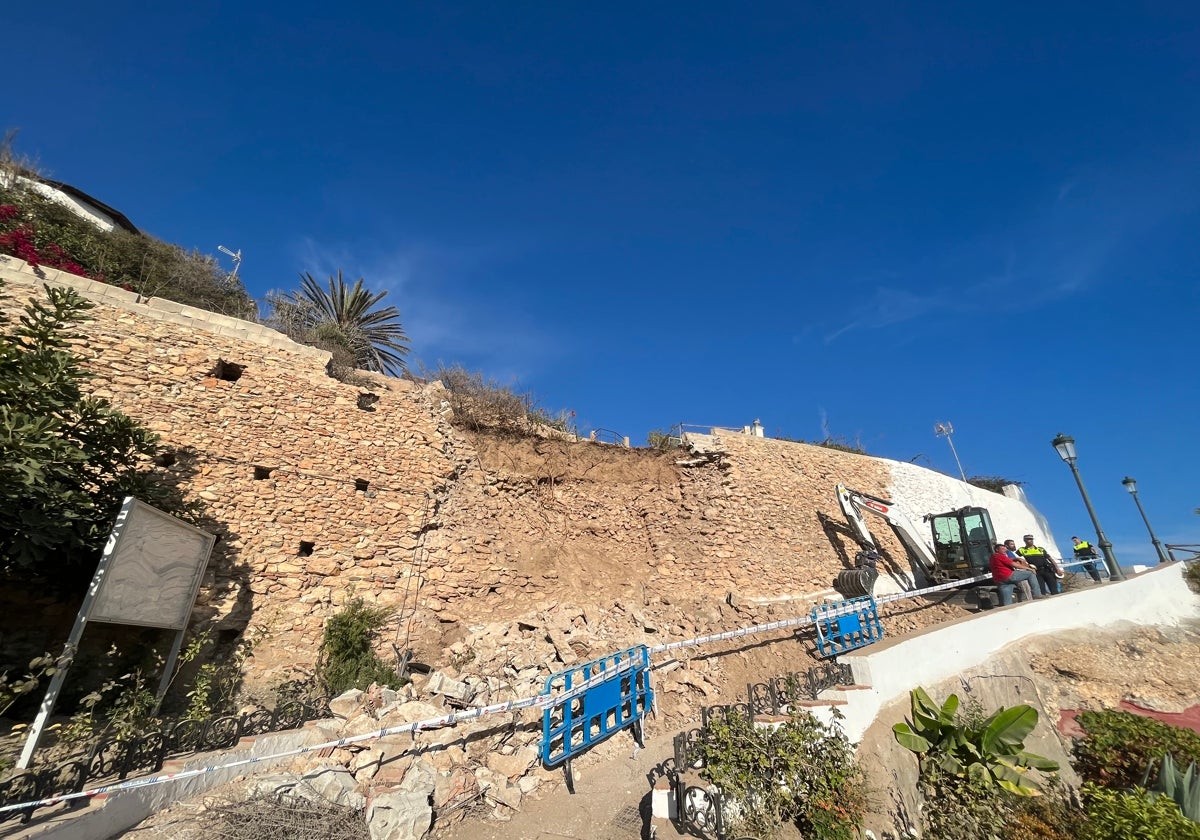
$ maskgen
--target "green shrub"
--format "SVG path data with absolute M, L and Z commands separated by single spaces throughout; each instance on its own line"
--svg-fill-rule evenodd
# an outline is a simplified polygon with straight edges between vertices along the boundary
M 1190 730 L 1174 727 L 1151 718 L 1126 712 L 1106 711 L 1080 713 L 1077 719 L 1088 735 L 1075 743 L 1076 768 L 1082 778 L 1112 788 L 1127 789 L 1139 784 L 1148 765 L 1170 752 L 1180 764 L 1200 760 L 1200 735 Z
M 960 709 L 958 695 L 951 694 L 944 703 L 938 704 L 920 687 L 910 691 L 911 718 L 892 727 L 897 742 L 917 755 L 920 769 L 919 789 L 924 802 L 921 813 L 922 836 L 930 840 L 958 840 L 966 837 L 993 840 L 1010 813 L 1014 821 L 1033 822 L 1034 815 L 1018 804 L 1040 793 L 1030 774 L 1030 770 L 1057 771 L 1057 763 L 1025 751 L 1024 741 L 1038 723 L 1037 711 L 1027 705 L 1002 708 L 987 716 L 979 704 L 969 704 Z
M 740 831 L 770 835 L 786 820 L 794 821 L 804 836 L 826 840 L 853 840 L 856 836 L 867 806 L 864 780 L 851 744 L 840 731 L 821 722 L 809 714 L 801 711 L 776 728 L 756 726 L 742 714 L 712 718 L 702 732 L 697 755 L 705 765 L 702 774 L 721 789 Z
M 1185 563 L 1184 574 L 1185 580 L 1190 588 L 1196 593 L 1200 593 L 1200 560 L 1193 560 Z
M 1007 799 L 1002 788 L 978 778 L 962 777 L 947 773 L 934 764 L 921 769 L 919 788 L 923 802 L 920 818 L 923 840 L 962 840 L 967 837 L 976 840 L 999 840 Z
M 1112 790 L 1085 783 L 1083 790 L 1087 816 L 1080 833 L 1081 840 L 1200 840 L 1200 825 L 1185 818 L 1175 803 L 1164 797 L 1148 798 L 1142 788 L 1136 788 L 1131 792 Z
M 440 366 L 433 371 L 422 371 L 422 378 L 428 380 L 440 380 L 447 391 L 449 404 L 453 413 L 452 421 L 455 425 L 475 431 L 487 429 L 522 434 L 535 433 L 540 426 L 577 435 L 574 411 L 566 410 L 554 413 L 540 406 L 532 394 L 517 392 L 514 388 L 484 377 L 481 372 L 470 372 L 460 365 Z
M 984 784 L 994 784 L 1011 794 L 1019 796 L 1036 795 L 1037 786 L 1028 775 L 1030 770 L 1057 771 L 1058 763 L 1024 750 L 1024 741 L 1037 725 L 1038 712 L 1025 704 L 998 710 L 986 718 L 974 720 L 958 714 L 959 700 L 953 693 L 940 706 L 920 687 L 910 691 L 911 717 L 907 722 L 894 724 L 893 730 L 897 742 L 917 755 L 923 772 L 934 766 L 946 775 Z
M 194 522 L 201 510 L 198 504 L 185 501 L 178 490 L 148 466 L 159 450 L 158 437 L 129 416 L 115 410 L 106 400 L 87 396 L 84 385 L 91 375 L 70 343 L 93 306 L 72 289 L 46 286 L 44 299 L 29 300 L 16 324 L 0 313 L 0 574 L 40 582 L 60 590 L 82 585 L 90 577 L 125 496 L 134 496 L 160 509 Z M 0 282 L 0 306 L 7 302 Z
M 136 233 L 120 228 L 105 232 L 57 202 L 33 191 L 14 186 L 8 188 L 0 187 L 0 204 L 18 207 L 19 215 L 8 222 L 10 228 L 25 226 L 32 234 L 32 245 L 39 253 L 61 252 L 89 275 L 110 284 L 127 288 L 147 297 L 162 297 L 181 303 L 239 318 L 254 320 L 258 308 L 238 278 L 227 274 L 213 257 L 195 251 L 191 252 L 142 233 Z
M 648 433 L 647 444 L 650 448 L 661 451 L 667 451 L 682 446 L 682 434 L 680 426 L 676 426 L 669 430 L 653 430 Z
M 377 630 L 385 624 L 390 614 L 386 608 L 366 606 L 360 597 L 348 602 L 341 612 L 330 618 L 326 625 L 318 667 L 318 678 L 328 697 L 335 697 L 351 688 L 366 689 L 373 682 L 396 689 L 402 684 L 394 668 L 390 667 L 374 652 L 373 639 Z
M 996 493 L 1002 493 L 1005 486 L 1009 485 L 1022 486 L 1025 482 L 1005 478 L 1001 476 L 991 476 L 977 475 L 966 478 L 968 484 Z
M 1060 783 L 1044 796 L 1009 798 L 1007 816 L 1004 821 L 1003 840 L 1075 840 L 1086 815 L 1068 799 L 1065 788 Z

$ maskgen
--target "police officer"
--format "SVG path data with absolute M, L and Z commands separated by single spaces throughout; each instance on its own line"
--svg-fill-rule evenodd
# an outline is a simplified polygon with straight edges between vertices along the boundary
M 1077 561 L 1082 560 L 1089 560 L 1083 567 L 1089 574 L 1095 582 L 1100 583 L 1102 579 L 1096 565 L 1095 561 L 1099 556 L 1096 548 L 1086 541 L 1082 540 L 1076 536 L 1071 537 L 1074 547 L 1074 556 Z
M 1038 582 L 1043 594 L 1051 595 L 1060 593 L 1059 580 L 1062 576 L 1051 556 L 1044 548 L 1036 545 L 1034 535 L 1028 534 L 1023 536 L 1024 546 L 1016 549 L 1016 553 L 1031 566 L 1036 570 Z

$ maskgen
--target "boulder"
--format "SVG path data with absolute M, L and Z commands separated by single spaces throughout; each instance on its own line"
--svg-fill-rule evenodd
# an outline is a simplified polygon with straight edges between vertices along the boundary
M 466 683 L 454 680 L 440 672 L 434 672 L 430 676 L 425 687 L 427 692 L 448 697 L 467 703 L 475 696 L 475 690 Z
M 475 769 L 475 775 L 485 796 L 488 800 L 505 806 L 514 810 L 519 809 L 522 797 L 522 792 L 518 786 L 510 784 L 506 777 L 485 767 L 480 767 Z
M 435 790 L 437 774 L 433 766 L 427 761 L 423 759 L 418 759 L 411 764 L 400 786 L 400 790 L 419 793 L 428 798 Z
M 350 689 L 329 702 L 329 707 L 334 717 L 342 719 L 348 719 L 359 712 L 365 695 L 363 691 L 356 689 Z
M 421 840 L 430 829 L 433 819 L 433 809 L 428 795 L 415 791 L 400 790 L 376 794 L 367 812 L 367 823 L 371 840 Z
M 357 783 L 349 770 L 344 767 L 319 767 L 309 771 L 301 777 L 292 792 L 296 796 L 315 802 L 323 801 L 358 810 L 363 809 L 366 805 L 365 797 L 359 792 Z
M 510 755 L 505 755 L 493 752 L 487 756 L 486 762 L 487 768 L 509 779 L 515 779 L 525 774 L 538 758 L 538 751 L 529 747 L 525 747 Z

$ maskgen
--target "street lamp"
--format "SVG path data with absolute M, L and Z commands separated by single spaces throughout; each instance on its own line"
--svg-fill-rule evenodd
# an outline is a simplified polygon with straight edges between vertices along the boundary
M 1135 502 L 1150 535 L 1160 563 L 1166 563 L 1168 560 L 1158 539 L 1154 533 L 1137 493 L 1136 481 L 1131 477 L 1126 476 L 1122 481 L 1122 483 L 1132 496 Z
M 1112 579 L 1117 580 L 1125 579 L 1116 558 L 1111 544 L 1102 529 L 1076 465 L 1077 458 L 1074 438 L 1060 433 L 1053 439 L 1052 444 L 1064 462 L 1068 464 L 1078 485 L 1085 505 L 1093 523 L 1098 539 L 1098 544 L 1105 557 L 1105 561 Z

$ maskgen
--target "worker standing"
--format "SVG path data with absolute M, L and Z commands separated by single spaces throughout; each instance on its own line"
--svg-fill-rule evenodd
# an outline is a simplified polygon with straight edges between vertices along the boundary
M 1076 536 L 1072 536 L 1072 540 L 1074 548 L 1074 556 L 1076 561 L 1086 560 L 1091 562 L 1086 562 L 1083 567 L 1095 582 L 1100 583 L 1102 579 L 1095 562 L 1099 557 L 1098 553 L 1095 547 L 1088 542 L 1082 540 Z
M 1035 537 L 1029 534 L 1023 536 L 1024 545 L 1016 549 L 1016 553 L 1031 566 L 1035 569 L 1038 581 L 1043 595 L 1054 595 L 1060 592 L 1059 580 L 1062 576 L 1050 554 L 1042 547 L 1035 545 Z

